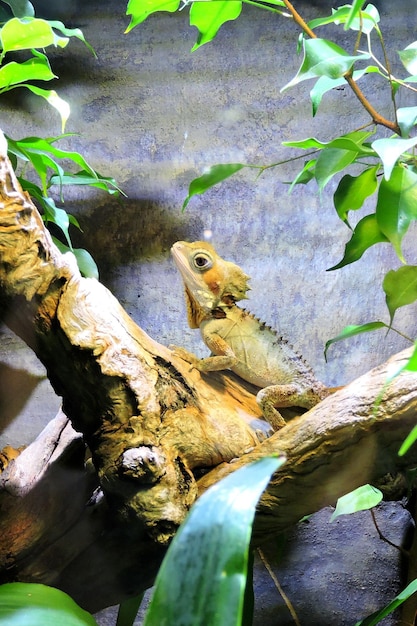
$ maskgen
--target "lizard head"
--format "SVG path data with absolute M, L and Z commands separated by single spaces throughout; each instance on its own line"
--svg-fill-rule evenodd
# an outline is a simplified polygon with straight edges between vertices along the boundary
M 171 250 L 174 261 L 181 274 L 185 287 L 187 302 L 189 324 L 191 328 L 197 328 L 200 321 L 216 308 L 220 306 L 232 306 L 236 301 L 246 298 L 246 293 L 249 287 L 247 282 L 249 278 L 238 266 L 221 258 L 210 244 L 199 241 L 191 243 L 181 241 L 174 244 Z

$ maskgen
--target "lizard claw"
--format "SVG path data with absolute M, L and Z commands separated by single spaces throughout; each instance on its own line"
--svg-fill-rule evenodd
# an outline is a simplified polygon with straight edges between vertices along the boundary
M 190 352 L 184 348 L 174 345 L 169 345 L 169 348 L 172 352 L 174 356 L 180 358 L 185 361 L 191 364 L 190 370 L 194 368 L 198 368 L 198 363 L 200 359 Z

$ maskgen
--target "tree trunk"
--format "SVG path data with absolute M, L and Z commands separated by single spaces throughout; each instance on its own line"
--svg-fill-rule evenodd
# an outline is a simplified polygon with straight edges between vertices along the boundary
M 272 453 L 285 452 L 288 462 L 273 478 L 259 505 L 253 540 L 258 543 L 335 500 L 354 487 L 406 469 L 417 461 L 415 447 L 403 458 L 397 457 L 397 449 L 414 424 L 417 396 L 417 376 L 411 372 L 401 374 L 385 390 L 375 409 L 375 400 L 382 391 L 387 374 L 406 359 L 406 352 L 342 389 L 267 439 L 252 388 L 231 374 L 213 373 L 204 376 L 150 338 L 131 320 L 108 290 L 96 280 L 81 277 L 72 254 L 62 255 L 54 245 L 29 197 L 22 192 L 7 157 L 4 137 L 0 146 L 0 309 L 2 318 L 34 351 L 46 367 L 54 390 L 62 397 L 63 409 L 34 443 L 12 461 L 0 477 L 0 579 L 42 582 L 60 587 L 93 612 L 149 587 L 169 542 L 197 496 L 228 473 L 253 460 Z M 85 461 L 85 444 L 92 459 Z

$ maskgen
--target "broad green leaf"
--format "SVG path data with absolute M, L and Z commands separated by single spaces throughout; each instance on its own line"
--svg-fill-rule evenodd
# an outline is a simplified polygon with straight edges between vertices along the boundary
M 55 588 L 33 583 L 11 583 L 0 586 L 0 626 L 55 626 L 59 625 L 72 626 L 97 626 L 97 623 L 91 615 L 82 609 L 65 593 Z
M 404 66 L 407 71 L 412 75 L 417 75 L 417 41 L 415 41 L 410 44 L 403 50 L 398 52 L 400 59 Z
M 32 3 L 26 0 L 4 0 L 2 1 L 9 5 L 11 9 L 14 16 L 18 18 L 27 17 L 34 17 L 35 13 Z
M 366 484 L 339 498 L 335 510 L 332 515 L 330 521 L 334 521 L 338 516 L 342 515 L 351 514 L 363 510 L 367 510 L 374 507 L 381 502 L 383 496 L 380 490 L 368 484 Z
M 375 214 L 370 214 L 359 221 L 354 230 L 350 241 L 346 244 L 343 259 L 337 264 L 326 271 L 332 271 L 354 262 L 361 258 L 366 250 L 377 243 L 387 242 L 389 241 L 379 227 Z
M 64 100 L 59 96 L 55 90 L 46 90 L 30 84 L 23 84 L 18 86 L 26 88 L 36 95 L 43 98 L 47 101 L 49 105 L 56 109 L 60 115 L 61 119 L 61 131 L 64 132 L 65 126 L 70 114 L 70 105 Z
M 13 18 L 7 21 L 0 31 L 1 45 L 3 49 L 3 56 L 6 52 L 36 48 L 44 48 L 50 45 L 65 47 L 68 42 L 68 38 L 56 35 L 48 21 L 36 18 L 27 18 L 21 19 L 17 18 Z
M 214 2 L 193 2 L 190 11 L 190 25 L 196 26 L 200 32 L 196 43 L 191 50 L 194 51 L 201 46 L 213 40 L 221 26 L 228 21 L 234 20 L 240 15 L 242 8 L 242 0 L 218 0 Z
M 329 148 L 322 151 L 317 159 L 315 170 L 315 176 L 319 189 L 322 190 L 336 173 L 342 170 L 355 161 L 358 155 L 356 151 L 333 148 Z
M 183 204 L 183 210 L 184 210 L 193 196 L 198 194 L 202 194 L 208 190 L 211 187 L 226 179 L 245 167 L 245 164 L 235 163 L 231 163 L 227 164 L 219 164 L 212 166 L 206 173 L 190 182 L 188 195 Z
M 361 208 L 366 198 L 373 194 L 377 187 L 377 179 L 376 175 L 380 166 L 375 166 L 367 169 L 357 176 L 345 175 L 340 181 L 334 195 L 334 205 L 340 219 L 347 223 L 348 212 L 352 210 L 357 210 Z
M 385 323 L 378 321 L 374 322 L 371 322 L 360 325 L 349 325 L 344 328 L 338 335 L 331 339 L 327 341 L 325 345 L 324 356 L 327 362 L 327 353 L 330 346 L 335 343 L 357 335 L 362 333 L 369 332 L 383 328 L 389 328 Z
M 126 33 L 130 32 L 133 28 L 144 21 L 147 17 L 153 13 L 160 11 L 174 12 L 180 7 L 180 0 L 129 0 L 127 7 L 126 14 L 131 16 L 131 21 L 125 32 Z
M 73 253 L 77 261 L 78 266 L 81 273 L 84 277 L 99 279 L 99 274 L 97 266 L 94 260 L 88 251 L 81 249 L 71 247 L 67 246 L 53 236 L 53 240 L 55 244 L 62 253 L 71 252 Z
M 322 76 L 326 76 L 332 79 L 336 79 L 341 77 L 350 70 L 355 62 L 362 59 L 370 59 L 369 54 L 363 54 L 351 56 L 347 52 L 337 45 L 330 41 L 323 39 L 316 38 L 303 40 L 304 52 L 304 58 L 301 66 L 296 76 L 281 89 L 281 92 L 305 80 Z
M 283 458 L 265 457 L 259 461 L 238 470 L 209 489 L 193 506 L 187 518 L 175 536 L 163 561 L 156 580 L 154 593 L 143 626 L 170 626 L 180 623 L 177 616 L 181 616 L 181 626 L 194 626 L 198 624 L 206 626 L 237 626 L 241 624 L 246 583 L 250 537 L 256 505 L 271 476 L 284 462 Z
M 391 138 L 378 139 L 371 143 L 373 149 L 380 157 L 384 166 L 384 178 L 388 180 L 397 161 L 401 156 L 405 152 L 417 145 L 417 137 L 407 139 L 396 137 L 389 137 Z
M 402 240 L 409 227 L 411 221 L 417 219 L 417 174 L 406 168 L 395 165 L 389 180 L 383 179 L 380 184 L 378 194 L 376 210 L 376 215 L 379 228 L 390 241 L 401 261 L 405 263 L 402 253 L 401 246 Z
M 412 595 L 417 591 L 417 579 L 415 579 L 399 594 L 388 604 L 382 609 L 375 612 L 366 618 L 357 622 L 354 626 L 376 626 L 383 619 L 389 615 L 405 601 Z
M 11 85 L 15 85 L 30 80 L 39 80 L 48 81 L 58 77 L 53 73 L 46 58 L 43 60 L 33 56 L 32 58 L 22 63 L 18 63 L 14 61 L 8 63 L 0 67 L 0 92 L 6 91 Z
M 410 448 L 417 440 L 417 425 L 413 427 L 413 428 L 402 444 L 398 452 L 399 457 L 400 456 L 404 456 L 406 453 Z M 417 371 L 417 363 L 415 367 L 412 371 Z M 417 347 L 415 347 L 414 354 L 417 354 Z
M 401 130 L 401 134 L 403 138 L 407 138 L 409 135 L 411 129 L 416 125 L 417 121 L 417 107 L 405 107 L 397 109 L 397 119 Z
M 385 276 L 383 282 L 383 288 L 386 295 L 386 301 L 388 309 L 390 313 L 391 323 L 398 308 L 412 303 L 417 300 L 417 266 L 404 265 L 397 270 L 390 270 Z

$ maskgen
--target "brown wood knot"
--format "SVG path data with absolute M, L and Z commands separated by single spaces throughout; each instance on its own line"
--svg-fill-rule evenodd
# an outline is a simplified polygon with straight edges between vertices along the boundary
M 166 472 L 167 459 L 156 446 L 141 446 L 137 448 L 132 448 L 125 450 L 118 460 L 117 464 L 120 477 L 137 481 L 144 483 L 157 483 Z

